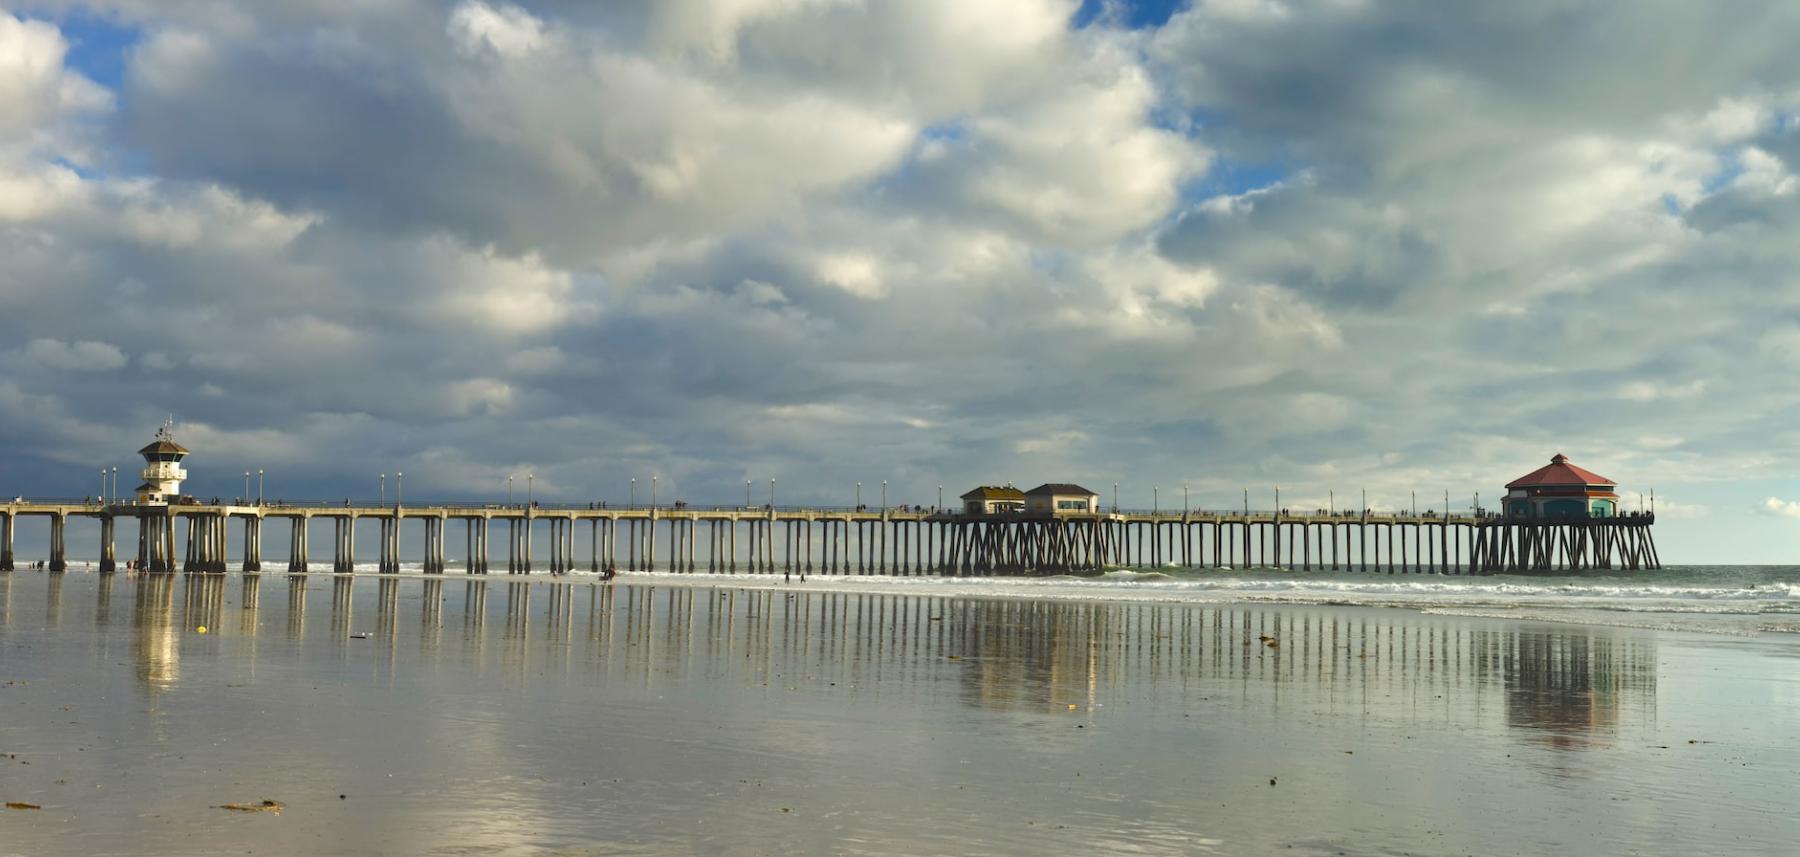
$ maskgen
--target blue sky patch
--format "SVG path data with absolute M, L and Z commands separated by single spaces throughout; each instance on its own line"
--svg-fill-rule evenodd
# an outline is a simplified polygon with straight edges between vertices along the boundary
M 1084 0 L 1071 22 L 1076 29 L 1084 28 L 1110 15 L 1117 15 L 1116 21 L 1132 29 L 1158 28 L 1164 25 L 1170 17 L 1191 5 L 1191 0 Z
M 126 54 L 141 38 L 142 32 L 139 28 L 122 25 L 105 17 L 85 12 L 74 12 L 55 21 L 69 45 L 67 65 L 100 84 L 116 92 L 120 90 L 124 72 Z

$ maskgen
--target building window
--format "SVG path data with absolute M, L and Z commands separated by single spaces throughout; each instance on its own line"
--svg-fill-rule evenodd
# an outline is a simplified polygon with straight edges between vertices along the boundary
M 1087 511 L 1090 503 L 1086 500 L 1056 500 L 1056 508 L 1060 510 Z

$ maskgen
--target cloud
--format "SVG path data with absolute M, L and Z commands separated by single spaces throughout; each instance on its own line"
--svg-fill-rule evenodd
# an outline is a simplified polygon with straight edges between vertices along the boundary
M 1772 496 L 1767 498 L 1755 509 L 1763 514 L 1779 517 L 1800 519 L 1800 501 L 1783 500 Z
M 448 31 L 460 50 L 468 54 L 476 54 L 486 50 L 504 59 L 520 59 L 544 47 L 546 36 L 543 22 L 524 10 L 509 4 L 494 7 L 486 3 L 470 0 L 459 5 L 451 15 Z
M 117 370 L 125 366 L 128 361 L 119 348 L 109 343 L 94 341 L 65 342 L 49 338 L 40 338 L 30 341 L 25 348 L 25 355 L 34 362 L 53 369 L 83 372 L 101 372 Z
M 1134 486 L 1193 484 L 1196 504 L 1237 505 L 1244 486 L 1279 484 L 1299 497 L 1369 488 L 1371 504 L 1402 506 L 1412 492 L 1488 493 L 1562 449 L 1608 476 L 1725 506 L 1756 503 L 1756 479 L 1800 466 L 1799 396 L 1782 384 L 1800 353 L 1800 248 L 1798 11 L 1777 1 L 1726 11 L 1689 3 L 1405 7 L 1317 0 L 1185 4 L 1162 25 L 1127 30 L 1125 7 L 1075 28 L 1068 0 L 761 0 L 598 3 L 47 0 L 0 22 L 0 333 L 16 341 L 0 426 L 21 445 L 18 480 L 57 494 L 57 465 L 131 450 L 170 411 L 213 432 L 193 460 L 197 481 L 273 454 L 317 464 L 283 493 L 342 496 L 341 480 L 400 462 L 446 493 L 486 491 L 517 461 L 558 472 L 557 485 L 585 497 L 655 472 L 696 501 L 774 476 L 796 499 L 884 479 L 910 500 L 946 481 L 1119 481 L 1127 506 Z M 88 74 L 72 22 L 95 13 L 139 32 L 117 75 Z M 1704 541 L 1670 506 L 1666 556 Z

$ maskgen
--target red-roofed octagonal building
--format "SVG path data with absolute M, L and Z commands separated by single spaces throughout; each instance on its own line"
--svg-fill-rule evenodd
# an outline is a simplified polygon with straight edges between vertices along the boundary
M 1609 518 L 1618 515 L 1618 497 L 1614 481 L 1569 463 L 1567 456 L 1558 453 L 1551 459 L 1551 463 L 1507 484 L 1505 511 L 1508 518 L 1541 518 L 1556 519 Z

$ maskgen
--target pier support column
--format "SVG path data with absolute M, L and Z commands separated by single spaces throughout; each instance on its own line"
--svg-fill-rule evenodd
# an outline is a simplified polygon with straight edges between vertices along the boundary
M 306 519 L 303 515 L 290 519 L 290 540 L 287 572 L 292 573 L 305 573 L 306 565 L 303 557 L 306 537 Z
M 0 571 L 14 571 L 14 515 L 6 513 L 0 513 Z
M 112 573 L 116 570 L 114 518 L 111 514 L 101 517 L 101 553 L 99 569 L 100 573 Z
M 261 568 L 260 556 L 261 552 L 261 545 L 260 528 L 262 519 L 256 516 L 244 517 L 243 556 L 242 571 L 247 572 L 260 572 Z
M 66 553 L 64 541 L 65 536 L 66 516 L 60 513 L 51 516 L 52 526 L 50 548 L 50 556 L 49 571 L 60 572 L 66 570 Z

